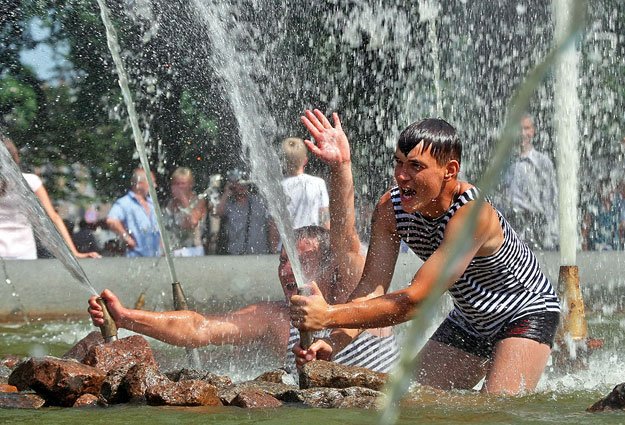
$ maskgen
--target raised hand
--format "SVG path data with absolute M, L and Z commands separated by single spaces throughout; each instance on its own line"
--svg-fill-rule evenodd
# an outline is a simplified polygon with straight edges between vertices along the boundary
M 331 166 L 350 161 L 351 157 L 350 152 L 349 142 L 342 128 L 340 120 L 337 113 L 332 114 L 334 124 L 334 128 L 320 110 L 315 108 L 314 113 L 309 110 L 305 110 L 305 116 L 301 117 L 302 121 L 316 142 L 316 144 L 309 140 L 304 141 L 308 148 L 314 154 L 321 160 Z

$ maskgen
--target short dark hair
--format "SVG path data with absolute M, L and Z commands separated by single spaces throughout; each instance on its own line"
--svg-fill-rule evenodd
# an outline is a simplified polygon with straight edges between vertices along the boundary
M 444 165 L 451 159 L 461 162 L 462 146 L 455 128 L 443 119 L 433 118 L 429 118 L 410 124 L 401 134 L 398 141 L 398 147 L 403 154 L 407 155 L 414 147 L 423 142 L 422 150 L 425 151 L 431 146 L 430 154 L 436 159 L 438 165 Z
M 316 239 L 319 244 L 319 250 L 321 254 L 321 260 L 324 267 L 330 264 L 334 257 L 330 245 L 330 237 L 329 230 L 320 226 L 311 225 L 294 229 L 295 240 L 298 241 L 303 238 Z

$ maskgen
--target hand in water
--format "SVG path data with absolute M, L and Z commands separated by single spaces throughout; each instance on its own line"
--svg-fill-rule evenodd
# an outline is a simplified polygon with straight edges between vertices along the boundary
M 292 351 L 295 355 L 297 368 L 300 369 L 305 364 L 316 359 L 321 360 L 331 361 L 333 353 L 332 346 L 324 339 L 317 339 L 306 351 L 302 348 L 299 342 L 292 348 Z
M 290 309 L 290 318 L 293 325 L 301 330 L 308 330 L 313 331 L 325 329 L 325 320 L 329 307 L 317 285 L 315 282 L 310 282 L 310 296 L 297 295 L 291 296 Z
M 106 305 L 109 313 L 115 322 L 117 327 L 122 327 L 121 324 L 124 308 L 117 297 L 112 291 L 105 289 L 100 296 L 106 301 Z M 93 296 L 88 301 L 89 306 L 88 311 L 94 325 L 99 327 L 104 324 L 102 308 L 100 306 L 95 300 L 99 297 Z
M 334 165 L 351 161 L 350 149 L 348 140 L 342 128 L 340 120 L 337 113 L 332 114 L 335 125 L 333 127 L 321 111 L 315 108 L 314 113 L 309 110 L 305 110 L 305 116 L 300 117 L 304 124 L 316 142 L 316 144 L 309 140 L 305 140 L 306 146 L 320 159 L 330 165 Z

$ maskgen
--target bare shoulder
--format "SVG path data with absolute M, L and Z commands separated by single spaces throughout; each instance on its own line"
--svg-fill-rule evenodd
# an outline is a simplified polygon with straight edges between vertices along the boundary
M 498 214 L 492 205 L 486 201 L 482 202 L 472 201 L 459 208 L 449 222 L 448 230 L 455 233 L 462 226 L 470 225 L 471 216 L 474 209 L 478 207 L 475 226 L 473 231 L 474 239 L 480 241 L 480 247 L 477 253 L 478 256 L 487 256 L 496 252 L 503 242 L 503 230 L 500 223 Z M 463 193 L 475 187 L 468 183 L 462 183 L 460 189 L 460 193 Z
M 380 225 L 394 229 L 395 229 L 395 214 L 390 191 L 387 191 L 380 199 L 377 204 L 373 214 L 372 221 L 372 226 Z

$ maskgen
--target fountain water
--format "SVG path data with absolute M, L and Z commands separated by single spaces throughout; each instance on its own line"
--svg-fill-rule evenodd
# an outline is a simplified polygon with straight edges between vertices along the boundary
M 229 9 L 203 2 L 194 3 L 199 11 L 218 15 L 215 31 L 223 29 L 236 40 L 225 46 L 237 62 L 222 55 L 217 39 L 210 39 L 221 72 L 232 65 L 231 78 L 222 74 L 228 96 L 234 102 L 242 138 L 261 146 L 283 131 L 275 122 L 295 132 L 296 118 L 305 106 L 322 105 L 341 111 L 344 125 L 352 136 L 357 194 L 363 199 L 376 198 L 389 184 L 391 153 L 399 130 L 414 119 L 433 114 L 438 108 L 435 80 L 438 75 L 442 115 L 460 129 L 466 148 L 462 166 L 469 181 L 476 181 L 492 157 L 493 136 L 505 117 L 505 103 L 520 79 L 546 52 L 554 36 L 549 4 L 520 2 L 511 5 L 489 2 L 440 2 L 435 31 L 438 42 L 438 71 L 431 59 L 434 47 L 428 20 L 417 22 L 418 11 L 403 2 L 359 2 L 291 5 L 287 2 L 260 1 L 230 1 Z M 624 286 L 619 278 L 604 270 L 587 267 L 585 293 L 607 290 L 607 295 L 594 299 L 589 325 L 606 338 L 608 348 L 591 362 L 588 370 L 560 376 L 549 368 L 535 395 L 506 401 L 493 400 L 468 408 L 458 405 L 402 411 L 403 421 L 430 418 L 444 423 L 475 417 L 477 421 L 521 422 L 526 421 L 580 421 L 577 413 L 621 379 L 617 373 L 623 366 L 621 302 L 615 294 Z M 582 53 L 580 71 L 582 139 L 587 142 L 579 148 L 582 165 L 579 206 L 568 209 L 575 214 L 595 195 L 598 177 L 613 169 L 613 181 L 621 176 L 604 159 L 622 158 L 622 146 L 605 140 L 621 140 L 622 132 L 613 116 L 621 116 L 624 96 L 614 81 L 623 60 L 623 47 L 618 36 L 622 31 L 623 4 L 606 0 L 591 5 L 587 35 L 580 41 Z M 529 107 L 538 120 L 537 149 L 553 153 L 554 104 L 552 80 L 548 79 L 539 88 Z M 602 254 L 587 252 L 577 254 L 577 261 L 617 269 L 625 260 L 620 252 Z M 547 269 L 559 262 L 555 254 L 541 253 L 540 260 Z M 442 307 L 427 329 L 431 331 L 446 309 Z M 403 260 L 415 271 L 417 266 L 412 256 Z M 257 85 L 233 87 L 232 81 Z M 264 104 L 248 97 L 258 93 Z M 566 244 L 575 253 L 577 243 Z M 578 233 L 575 224 L 568 232 Z M 358 414 L 358 421 L 370 420 Z

